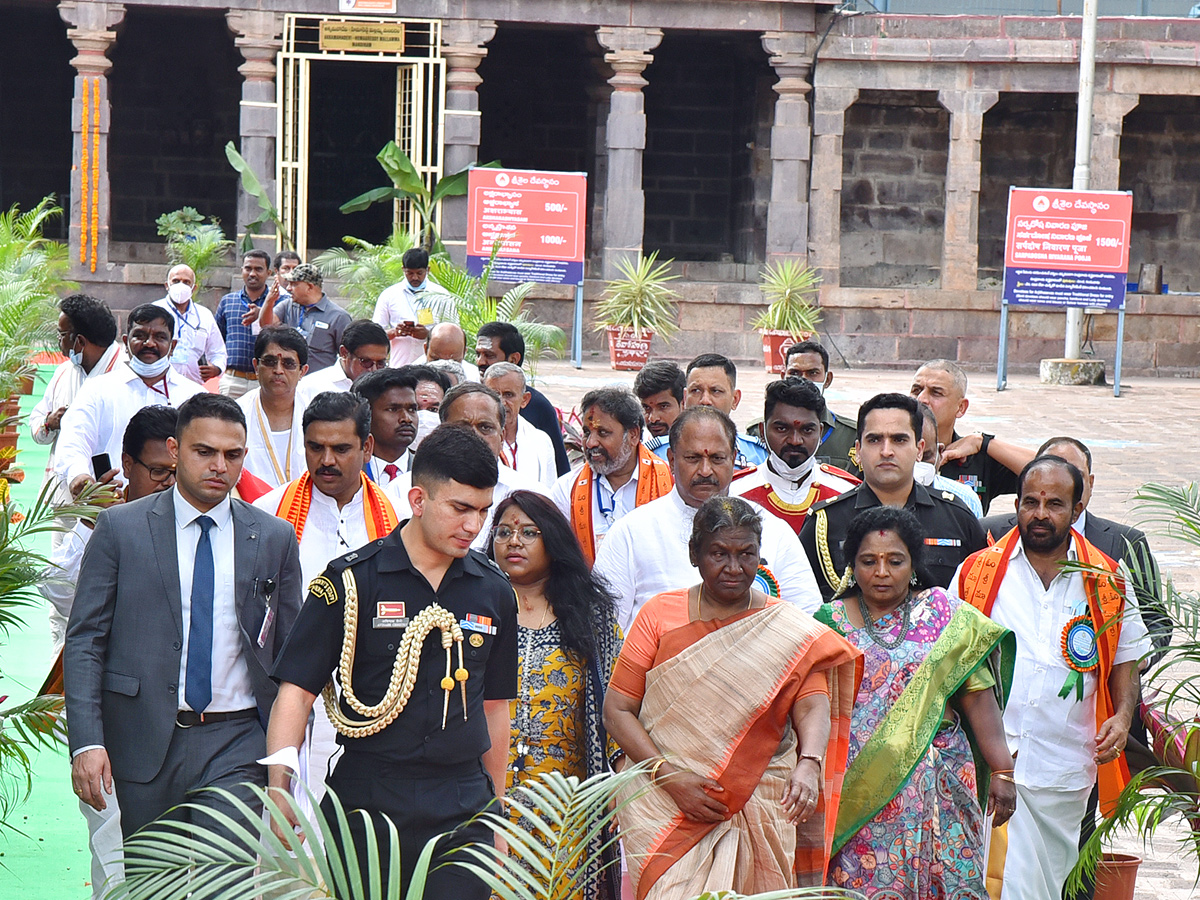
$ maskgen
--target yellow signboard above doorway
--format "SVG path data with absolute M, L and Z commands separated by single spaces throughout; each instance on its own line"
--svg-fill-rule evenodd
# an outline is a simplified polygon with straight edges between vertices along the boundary
M 319 47 L 322 52 L 347 50 L 403 53 L 405 48 L 405 24 L 400 22 L 344 21 L 321 20 L 320 24 L 319 39 Z

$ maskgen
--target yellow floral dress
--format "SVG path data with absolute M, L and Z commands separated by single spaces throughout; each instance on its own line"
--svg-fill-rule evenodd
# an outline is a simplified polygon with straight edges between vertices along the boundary
M 592 664 L 563 649 L 562 633 L 557 620 L 540 629 L 518 628 L 518 697 L 510 702 L 511 732 L 509 762 L 506 773 L 506 794 L 524 782 L 549 771 L 585 779 L 608 769 L 608 758 L 617 745 L 604 734 L 600 718 L 605 690 L 623 638 L 612 614 L 597 614 L 594 633 L 598 644 L 596 673 L 591 672 Z M 618 900 L 609 889 L 608 881 L 598 873 L 587 878 L 572 900 Z M 510 815 L 516 824 L 522 817 L 510 808 Z

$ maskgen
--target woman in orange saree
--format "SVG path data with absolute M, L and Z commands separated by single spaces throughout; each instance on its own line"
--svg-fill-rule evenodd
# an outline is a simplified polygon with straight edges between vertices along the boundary
M 618 821 L 638 900 L 674 900 L 712 891 L 762 892 L 823 883 L 848 747 L 850 717 L 861 674 L 861 654 L 840 637 L 795 607 L 766 596 L 752 587 L 758 571 L 761 522 L 755 509 L 740 498 L 714 497 L 696 513 L 689 551 L 703 583 L 653 597 L 639 612 L 616 665 L 603 710 L 606 727 L 631 762 L 647 764 L 623 798 Z

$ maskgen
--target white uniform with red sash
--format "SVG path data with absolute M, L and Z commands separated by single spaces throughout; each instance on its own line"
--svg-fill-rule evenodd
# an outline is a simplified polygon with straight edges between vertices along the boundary
M 1112 580 L 1078 573 L 1059 574 L 1046 588 L 1026 555 L 1016 528 L 994 545 L 971 556 L 959 568 L 949 589 L 1016 634 L 1017 656 L 1010 696 L 1003 717 L 1008 748 L 1016 754 L 1017 810 L 1007 827 L 1007 854 L 1004 859 L 1002 897 L 1006 900 L 1059 900 L 1064 880 L 1076 861 L 1079 827 L 1092 786 L 1099 780 L 1102 811 L 1109 809 L 1130 775 L 1123 756 L 1098 768 L 1094 761 L 1094 740 L 1100 724 L 1115 712 L 1107 683 L 1113 667 L 1137 659 L 1151 649 L 1147 633 L 1122 569 L 1073 530 L 1067 558 L 1114 572 Z M 1068 625 L 1088 614 L 1097 632 L 1097 668 L 1080 673 L 1069 664 L 1062 645 Z M 1072 685 L 1076 674 L 1081 678 L 1082 698 Z

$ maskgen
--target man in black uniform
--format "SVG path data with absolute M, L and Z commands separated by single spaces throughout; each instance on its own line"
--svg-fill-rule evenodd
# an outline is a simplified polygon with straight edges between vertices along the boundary
M 450 425 L 437 428 L 421 444 L 412 465 L 413 486 L 408 495 L 413 514 L 392 533 L 334 561 L 310 586 L 307 600 L 273 671 L 281 689 L 270 718 L 266 747 L 271 755 L 300 745 L 311 706 L 336 670 L 350 668 L 351 685 L 338 675 L 340 702 L 331 715 L 344 753 L 328 783 L 347 810 L 362 809 L 372 814 L 382 876 L 386 878 L 388 829 L 380 814 L 388 816 L 399 831 L 404 895 L 424 844 L 439 833 L 455 831 L 439 843 L 434 866 L 453 848 L 492 841 L 490 829 L 478 822 L 459 828 L 503 793 L 510 733 L 509 702 L 517 688 L 517 614 L 515 594 L 499 568 L 469 546 L 483 526 L 497 481 L 496 454 L 468 428 Z M 427 900 L 487 900 L 488 886 L 459 866 L 430 869 L 424 895 Z M 418 661 L 412 682 L 394 683 L 393 669 L 401 652 Z M 365 827 L 360 817 L 349 820 L 360 864 L 367 861 Z M 285 765 L 270 766 L 269 786 L 289 791 L 293 776 Z M 389 687 L 399 689 L 397 698 L 371 717 L 361 710 L 382 702 Z M 347 623 L 354 623 L 353 643 L 342 649 Z M 443 649 L 442 632 L 451 634 L 451 649 Z M 322 807 L 329 816 L 333 808 L 327 795 Z
M 818 461 L 827 462 L 861 478 L 861 469 L 854 448 L 857 437 L 857 420 L 839 415 L 827 407 L 820 417 L 825 430 L 817 455 Z M 788 347 L 785 356 L 785 377 L 803 377 L 813 382 L 824 392 L 833 381 L 833 373 L 829 371 L 829 355 L 827 350 L 816 341 L 804 341 Z
M 984 533 L 972 512 L 951 492 L 932 492 L 913 480 L 913 469 L 924 447 L 920 439 L 922 418 L 916 399 L 897 393 L 884 393 L 871 398 L 860 409 L 856 449 L 864 472 L 864 483 L 831 500 L 813 506 L 800 532 L 800 540 L 809 558 L 825 602 L 835 594 L 852 561 L 844 558 L 842 547 L 849 524 L 860 511 L 879 506 L 904 507 L 915 514 L 926 532 L 924 569 L 935 585 L 948 586 L 958 566 L 972 553 L 987 546 Z
M 964 415 L 969 405 L 966 395 L 968 383 L 966 373 L 956 363 L 943 359 L 934 359 L 920 367 L 913 378 L 910 394 L 933 410 L 938 422 L 938 439 L 945 447 L 942 453 L 940 474 L 969 486 L 978 496 L 986 516 L 991 502 L 997 496 L 1016 493 L 1018 473 L 1035 457 L 1031 450 L 999 439 L 988 433 L 960 435 L 955 430 L 955 421 Z

